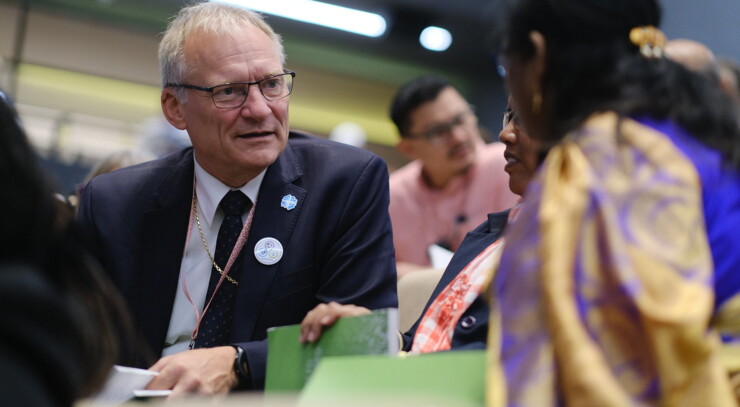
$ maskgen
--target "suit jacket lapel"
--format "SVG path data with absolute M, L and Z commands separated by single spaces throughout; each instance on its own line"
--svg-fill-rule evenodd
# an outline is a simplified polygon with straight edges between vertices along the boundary
M 485 249 L 501 237 L 502 233 L 507 221 L 509 210 L 506 211 L 488 215 L 486 227 L 482 228 L 478 228 L 468 233 L 451 260 L 438 284 L 432 294 L 427 307 L 456 276 L 473 260 Z
M 302 176 L 302 171 L 297 159 L 289 144 L 286 149 L 268 169 L 261 185 L 253 222 L 250 231 L 249 236 L 240 256 L 241 260 L 240 274 L 237 280 L 245 284 L 239 284 L 235 307 L 235 317 L 232 327 L 232 338 L 236 340 L 253 340 L 256 323 L 268 294 L 270 287 L 284 260 L 290 253 L 284 252 L 283 259 L 272 265 L 266 265 L 258 262 L 254 254 L 255 246 L 261 238 L 271 237 L 280 242 L 286 250 L 301 211 L 307 190 L 291 183 Z M 294 209 L 289 210 L 281 207 L 281 200 L 287 195 L 292 195 L 298 200 Z
M 160 186 L 152 196 L 159 205 L 143 214 L 142 257 L 141 270 L 137 284 L 139 294 L 133 309 L 143 331 L 147 333 L 145 339 L 157 356 L 161 354 L 166 335 L 178 285 L 180 268 L 185 244 L 193 190 L 193 151 L 189 150 L 177 163 L 173 163 L 173 168 L 169 175 L 163 178 Z

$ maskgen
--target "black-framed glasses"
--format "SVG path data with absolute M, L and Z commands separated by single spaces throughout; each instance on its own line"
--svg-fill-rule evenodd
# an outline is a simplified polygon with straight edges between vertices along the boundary
M 508 124 L 512 122 L 513 120 L 514 125 L 518 127 L 520 126 L 519 119 L 518 115 L 516 110 L 509 108 L 503 113 L 502 128 L 506 128 Z
M 211 93 L 212 99 L 215 106 L 222 109 L 236 108 L 242 106 L 246 100 L 251 85 L 257 85 L 264 98 L 269 101 L 275 101 L 286 97 L 291 94 L 293 86 L 293 79 L 296 75 L 294 71 L 284 70 L 284 73 L 270 76 L 254 82 L 234 82 L 222 84 L 210 87 L 204 87 L 187 84 L 168 83 L 164 87 L 177 87 L 197 90 Z
M 471 108 L 460 113 L 455 116 L 450 120 L 444 123 L 437 124 L 425 131 L 417 134 L 407 134 L 403 137 L 414 139 L 425 139 L 432 144 L 439 145 L 447 141 L 451 135 L 454 129 L 462 125 L 473 123 L 474 113 L 471 105 Z

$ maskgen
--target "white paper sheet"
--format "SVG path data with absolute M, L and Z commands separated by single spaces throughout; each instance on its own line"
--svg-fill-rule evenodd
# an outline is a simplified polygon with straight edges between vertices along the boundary
M 131 399 L 138 396 L 145 397 L 169 395 L 170 390 L 162 391 L 150 391 L 144 390 L 149 383 L 159 373 L 147 370 L 116 365 L 112 369 L 102 390 L 90 400 L 93 405 L 110 406 L 114 406 L 122 404 Z
M 428 252 L 433 268 L 439 270 L 445 270 L 451 259 L 454 254 L 455 253 L 435 244 L 431 244 L 428 249 Z

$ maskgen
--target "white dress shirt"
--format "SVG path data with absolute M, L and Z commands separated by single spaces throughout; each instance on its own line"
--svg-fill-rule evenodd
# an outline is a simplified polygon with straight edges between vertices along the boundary
M 201 239 L 197 224 L 193 218 L 189 239 L 186 244 L 181 265 L 178 287 L 162 356 L 174 354 L 188 349 L 193 331 L 197 323 L 196 311 L 200 314 L 205 304 L 212 264 Z M 222 183 L 203 169 L 194 156 L 194 182 L 197 194 L 198 214 L 209 252 L 214 256 L 218 232 L 224 216 L 218 205 L 221 200 L 231 188 Z M 258 193 L 266 170 L 239 188 L 253 203 L 257 202 Z M 248 214 L 246 211 L 242 216 L 242 221 L 245 222 Z M 186 294 L 186 288 L 190 298 Z

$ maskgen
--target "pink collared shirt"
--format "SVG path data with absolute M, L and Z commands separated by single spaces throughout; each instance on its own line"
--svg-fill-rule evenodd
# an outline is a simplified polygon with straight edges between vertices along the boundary
M 505 145 L 499 142 L 480 146 L 475 164 L 465 173 L 455 177 L 442 190 L 430 188 L 422 177 L 420 160 L 416 160 L 393 172 L 390 177 L 390 205 L 389 209 L 393 228 L 393 237 L 397 261 L 427 266 L 431 265 L 427 250 L 430 245 L 443 241 L 447 242 L 452 250 L 456 250 L 467 232 L 471 230 L 485 220 L 488 213 L 502 211 L 512 207 L 520 198 L 510 191 L 508 185 L 508 176 L 504 170 L 506 162 L 503 156 Z

